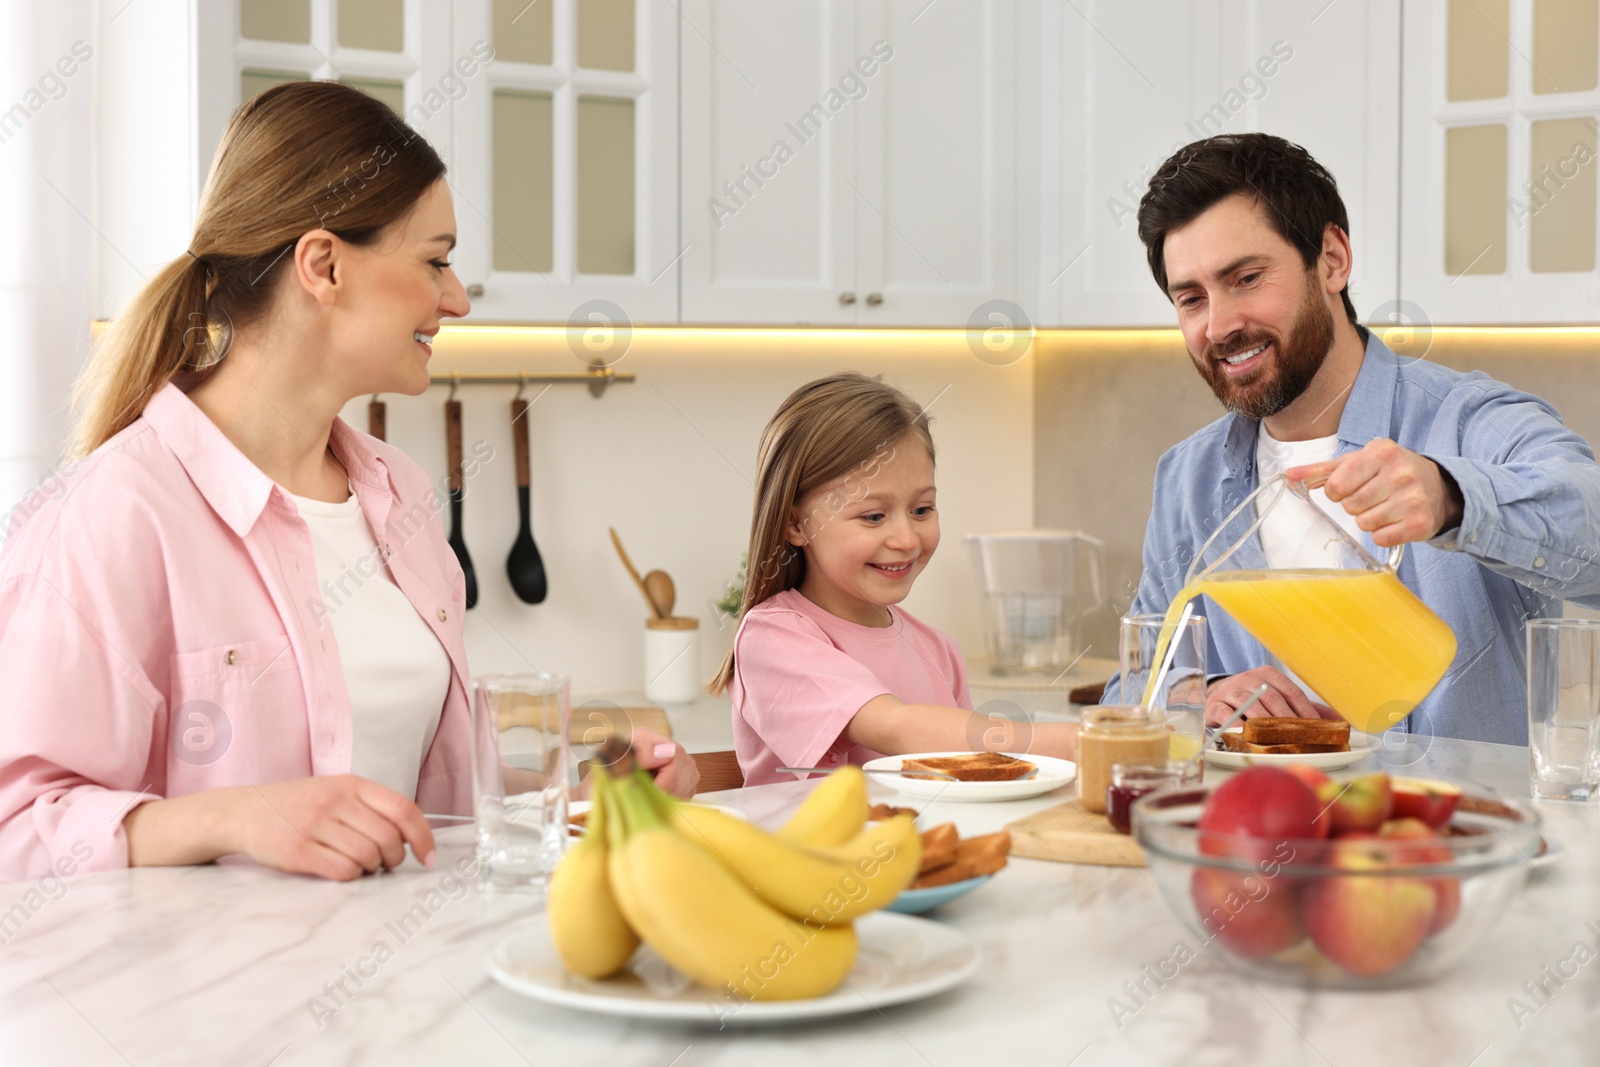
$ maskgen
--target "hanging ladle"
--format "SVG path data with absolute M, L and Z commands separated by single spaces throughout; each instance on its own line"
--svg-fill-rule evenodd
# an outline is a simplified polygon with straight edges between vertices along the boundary
M 522 398 L 525 382 L 525 375 L 511 404 L 512 433 L 515 447 L 517 488 L 520 527 L 506 563 L 507 574 L 512 588 L 519 599 L 529 604 L 538 604 L 545 600 L 548 592 L 546 571 L 540 554 L 531 532 L 530 505 L 530 449 L 527 413 L 530 403 Z
M 449 396 L 445 405 L 447 440 L 447 484 L 451 516 L 451 530 L 447 541 L 455 554 L 464 574 L 465 584 L 465 605 L 469 610 L 475 606 L 478 592 L 475 572 L 463 538 L 462 517 L 462 504 L 464 497 L 464 485 L 462 465 L 462 415 L 460 402 L 455 399 L 458 382 L 452 379 Z

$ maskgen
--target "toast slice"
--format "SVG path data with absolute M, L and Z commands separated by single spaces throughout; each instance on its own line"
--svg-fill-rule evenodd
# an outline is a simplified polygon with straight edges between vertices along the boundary
M 1248 718 L 1243 722 L 1240 737 L 1247 742 L 1260 745 L 1335 745 L 1343 747 L 1324 751 L 1341 751 L 1349 749 L 1350 724 L 1342 720 L 1334 720 L 1279 717 Z
M 1010 834 L 1003 831 L 957 841 L 954 861 L 920 874 L 910 887 L 915 889 L 928 888 L 945 885 L 996 872 L 1005 867 L 1011 846 Z
M 932 828 L 921 834 L 921 858 L 919 868 L 919 875 L 955 862 L 959 841 L 959 835 L 956 826 L 952 821 Z
M 1240 753 L 1289 755 L 1350 751 L 1348 743 L 1338 744 L 1312 744 L 1306 743 L 1260 744 L 1244 740 L 1242 735 L 1230 732 L 1220 735 L 1224 749 Z
M 1024 777 L 1035 770 L 1035 764 L 997 753 L 984 752 L 952 757 L 932 757 L 902 760 L 901 771 L 936 771 L 963 781 L 1008 781 Z

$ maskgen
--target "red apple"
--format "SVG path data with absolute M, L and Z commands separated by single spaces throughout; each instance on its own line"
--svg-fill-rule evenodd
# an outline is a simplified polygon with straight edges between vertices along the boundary
M 1269 956 L 1301 942 L 1306 936 L 1300 920 L 1296 888 L 1282 879 L 1270 879 L 1263 875 L 1201 867 L 1195 870 L 1191 882 L 1191 895 L 1201 923 L 1235 954 L 1249 958 Z
M 1208 854 L 1242 856 L 1261 862 L 1275 859 L 1282 861 L 1280 842 L 1318 837 L 1317 816 L 1321 806 L 1311 788 L 1294 775 L 1280 768 L 1256 766 L 1243 770 L 1212 791 L 1199 818 L 1200 850 Z
M 1331 807 L 1332 823 L 1332 835 L 1337 836 L 1349 833 L 1373 833 L 1390 817 L 1393 805 L 1393 796 L 1390 778 L 1386 773 L 1377 772 L 1340 781 L 1333 781 L 1323 787 L 1318 797 Z
M 1419 842 L 1412 846 L 1391 847 L 1391 860 L 1397 864 L 1430 865 L 1448 863 L 1454 858 L 1451 849 L 1441 844 L 1430 845 L 1426 842 L 1437 842 L 1441 839 L 1437 832 L 1421 820 L 1407 817 L 1388 820 L 1380 829 L 1379 837 Z M 1449 926 L 1459 914 L 1461 903 L 1461 884 L 1457 876 L 1441 876 L 1427 880 L 1436 892 L 1436 909 L 1428 934 L 1432 935 Z
M 1404 778 L 1394 778 L 1392 782 L 1393 796 L 1392 819 L 1415 818 L 1436 829 L 1448 823 L 1460 802 L 1461 792 L 1458 787 L 1444 781 Z
M 1315 945 L 1327 958 L 1351 974 L 1368 977 L 1384 975 L 1408 961 L 1430 931 L 1438 897 L 1429 880 L 1391 874 L 1392 860 L 1376 834 L 1353 833 L 1330 842 L 1327 856 L 1331 866 L 1350 873 L 1325 877 L 1306 884 L 1301 893 L 1301 918 Z
M 1321 770 L 1306 764 L 1289 764 L 1282 768 L 1305 782 L 1320 799 L 1324 788 L 1333 784 L 1333 780 Z M 1315 824 L 1317 837 L 1331 837 L 1332 819 L 1332 806 L 1323 801 Z

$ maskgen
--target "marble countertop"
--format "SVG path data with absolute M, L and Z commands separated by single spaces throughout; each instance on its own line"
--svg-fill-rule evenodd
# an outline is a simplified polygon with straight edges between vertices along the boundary
M 1542 805 L 1548 837 L 1567 846 L 1560 862 L 1531 876 L 1501 921 L 1453 972 L 1425 987 L 1380 993 L 1308 992 L 1245 980 L 1205 951 L 1130 1017 L 1114 1018 L 1109 1002 L 1184 935 L 1145 871 L 1072 866 L 1018 858 L 994 881 L 941 909 L 939 920 L 966 931 L 982 948 L 981 970 L 966 985 L 934 999 L 823 1022 L 745 1030 L 616 1020 L 529 1002 L 491 982 L 482 963 L 491 945 L 520 924 L 544 921 L 540 904 L 527 898 L 486 895 L 450 870 L 469 861 L 469 829 L 442 831 L 437 870 L 416 865 L 344 885 L 285 875 L 244 863 L 81 876 L 62 883 L 0 886 L 0 1064 L 37 1065 L 225 1064 L 288 1067 L 317 1064 L 634 1065 L 653 1067 L 838 1063 L 972 1066 L 983 1062 L 1072 1065 L 1402 1064 L 1458 1066 L 1595 1064 L 1600 1042 L 1600 959 L 1588 961 L 1535 1012 L 1514 1016 L 1508 1003 L 1579 943 L 1600 941 L 1600 806 Z M 1394 770 L 1486 785 L 1506 794 L 1526 794 L 1526 749 L 1444 740 L 1412 739 L 1376 758 Z M 925 819 L 956 821 L 964 834 L 984 832 L 1057 801 L 1048 797 L 1008 804 L 930 804 Z M 798 782 L 715 795 L 769 825 L 783 817 L 811 785 Z

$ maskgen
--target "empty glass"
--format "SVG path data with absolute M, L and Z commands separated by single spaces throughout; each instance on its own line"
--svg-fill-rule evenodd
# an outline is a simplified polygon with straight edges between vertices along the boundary
M 567 841 L 567 811 L 571 772 L 569 679 L 559 674 L 533 673 L 482 676 L 474 680 L 472 770 L 480 881 L 499 888 L 542 888 L 561 857 Z
M 1600 621 L 1575 619 L 1535 619 L 1526 623 L 1531 794 L 1538 799 L 1588 801 L 1600 796 Z
M 1174 731 L 1170 741 L 1170 756 L 1176 760 L 1190 760 L 1204 743 L 1204 721 L 1208 659 L 1207 619 L 1197 614 L 1174 633 L 1170 643 L 1171 665 L 1151 703 L 1152 709 L 1161 711 Z M 1119 640 L 1120 694 L 1106 694 L 1106 703 L 1141 705 L 1151 677 L 1161 667 L 1157 659 L 1164 616 L 1156 614 L 1128 615 L 1121 620 Z

